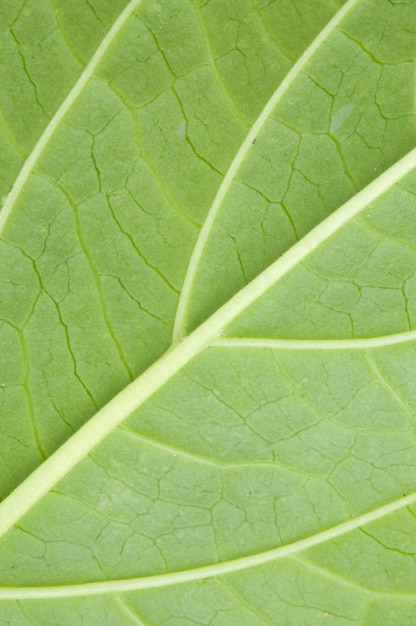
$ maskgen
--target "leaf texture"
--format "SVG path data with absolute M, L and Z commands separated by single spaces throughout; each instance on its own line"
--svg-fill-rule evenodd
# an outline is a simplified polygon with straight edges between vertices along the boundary
M 1 424 L 0 525 L 0 625 L 45 625 L 242 626 L 335 624 L 390 625 L 415 624 L 416 442 L 415 436 L 416 294 L 414 57 L 416 50 L 416 2 L 412 0 L 286 1 L 153 0 L 68 2 L 26 0 L 21 6 L 0 0 L 4 90 L 0 93 L 1 228 L 0 369 Z

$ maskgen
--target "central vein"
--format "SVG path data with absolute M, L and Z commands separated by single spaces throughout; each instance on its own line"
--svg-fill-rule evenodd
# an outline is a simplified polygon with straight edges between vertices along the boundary
M 192 333 L 171 349 L 99 411 L 23 482 L 0 505 L 0 537 L 10 528 L 120 424 L 193 359 L 218 338 L 229 324 L 270 289 L 277 281 L 363 210 L 367 206 L 388 190 L 416 166 L 416 149 L 414 149 L 314 229 L 232 298 Z

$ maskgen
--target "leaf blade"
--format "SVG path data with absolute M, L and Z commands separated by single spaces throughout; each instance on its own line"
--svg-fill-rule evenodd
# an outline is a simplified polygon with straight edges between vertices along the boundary
M 73 402 L 67 389 L 57 390 L 32 403 L 32 429 L 39 426 L 38 447 L 48 459 L 0 505 L 5 529 L 14 524 L 0 543 L 1 617 L 13 623 L 106 623 L 273 624 L 277 613 L 288 623 L 318 623 L 325 616 L 340 624 L 386 618 L 392 625 L 409 618 L 413 584 L 414 454 L 412 373 L 414 369 L 412 271 L 415 245 L 412 238 L 414 150 L 361 192 L 239 292 L 182 341 L 166 352 L 181 280 L 195 237 L 198 212 L 190 214 L 191 185 L 181 197 L 180 186 L 168 172 L 159 188 L 162 206 L 170 208 L 161 221 L 150 204 L 163 163 L 161 136 L 167 132 L 169 153 L 174 125 L 160 125 L 154 147 L 148 143 L 159 111 L 175 101 L 185 122 L 184 146 L 199 160 L 215 145 L 198 137 L 192 118 L 200 101 L 191 84 L 202 86 L 200 67 L 152 103 L 144 102 L 137 121 L 125 86 L 111 79 L 110 56 L 60 136 L 77 147 L 68 159 L 59 149 L 59 136 L 26 188 L 7 234 L 8 271 L 22 285 L 20 318 L 1 326 L 7 345 L 13 348 L 6 370 L 8 413 L 15 379 L 27 390 L 59 364 L 46 330 L 59 328 L 70 357 L 67 364 L 92 405 L 78 418 L 81 429 L 67 439 L 75 424 L 61 401 Z M 183 71 L 186 46 L 173 46 L 172 33 L 206 12 L 205 5 L 178 0 L 161 16 L 159 3 L 149 1 L 125 30 L 126 41 L 136 33 L 166 70 Z M 156 350 L 135 361 L 134 343 L 117 323 L 124 306 L 115 302 L 106 310 L 108 294 L 118 285 L 144 315 L 169 330 L 147 338 Z M 184 220 L 176 241 L 188 244 L 177 267 L 155 244 L 155 230 L 169 248 L 171 230 Z M 85 329 L 93 327 L 85 312 L 95 310 L 109 342 L 90 355 Z M 37 216 L 47 216 L 48 236 L 30 238 L 23 247 L 16 236 L 23 223 L 37 225 Z M 64 438 L 58 429 L 45 438 L 43 410 L 52 404 L 68 429 Z M 302 291 L 293 292 L 303 268 L 326 276 L 328 287 L 315 293 L 304 277 Z M 257 2 L 239 22 L 239 49 L 264 8 Z M 89 270 L 83 293 L 73 280 L 79 242 Z M 118 363 L 112 390 L 123 387 L 122 381 L 144 373 L 109 403 L 108 376 Z M 214 40 L 201 49 L 194 40 L 196 65 L 222 43 Z M 95 284 L 91 307 L 70 309 L 71 290 L 86 303 Z M 171 294 L 154 307 L 162 289 L 147 297 L 146 288 L 159 283 Z M 121 56 L 116 57 L 126 74 L 150 61 L 137 58 L 132 66 Z M 136 284 L 120 269 L 127 257 L 129 270 L 142 263 Z M 134 203 L 139 195 L 149 222 L 136 221 Z M 279 313 L 291 307 L 291 291 L 296 297 L 296 323 Z M 45 349 L 35 356 L 33 337 L 45 333 Z M 220 92 L 223 68 L 218 62 L 211 75 Z M 134 146 L 143 148 L 147 170 L 135 161 Z M 355 307 L 350 289 L 359 290 L 366 309 Z M 342 556 L 349 548 L 356 557 L 350 573 Z M 74 155 L 84 155 L 88 176 L 75 163 Z M 244 114 L 233 136 L 233 150 L 244 127 Z M 392 552 L 382 577 L 376 563 Z M 334 119 L 335 132 L 349 111 L 342 109 Z M 359 232 L 377 244 L 359 247 Z M 41 213 L 46 199 L 60 211 Z M 13 267 L 12 252 L 20 264 L 25 258 L 25 272 Z M 26 340 L 26 362 L 15 358 Z M 230 6 L 230 11 L 247 11 L 248 3 Z M 106 216 L 96 237 L 97 216 Z M 368 554 L 364 570 L 357 555 Z M 133 50 L 120 40 L 119 52 Z M 94 358 L 103 362 L 94 375 Z M 209 193 L 197 206 L 209 204 Z M 180 18 L 169 31 L 170 18 Z M 129 339 L 133 351 L 124 353 Z

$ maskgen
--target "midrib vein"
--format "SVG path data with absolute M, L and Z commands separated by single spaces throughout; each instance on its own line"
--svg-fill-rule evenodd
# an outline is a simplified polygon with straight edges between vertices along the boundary
M 199 264 L 221 206 L 235 178 L 238 171 L 254 141 L 280 100 L 287 91 L 303 69 L 323 43 L 359 0 L 349 0 L 328 23 L 318 36 L 293 66 L 272 96 L 251 128 L 231 164 L 220 186 L 201 229 L 189 263 L 177 309 L 173 333 L 173 341 L 179 341 L 186 330 L 184 329 L 186 310 Z
M 9 495 L 0 505 L 0 537 L 8 530 L 79 462 L 84 458 L 109 434 L 197 355 L 219 338 L 224 328 L 265 293 L 268 289 L 367 206 L 396 183 L 416 166 L 416 149 L 414 149 L 315 228 L 231 299 L 187 337 L 173 347 L 99 411 Z
M 103 594 L 113 594 L 185 583 L 212 577 L 216 577 L 258 566 L 286 557 L 295 555 L 346 534 L 413 504 L 416 502 L 416 493 L 413 493 L 364 514 L 298 541 L 267 551 L 251 555 L 196 568 L 146 577 L 97 582 L 80 584 L 55 586 L 25 587 L 0 587 L 0 599 L 34 599 L 85 596 Z
M 127 20 L 141 2 L 143 0 L 131 0 L 114 23 L 104 38 L 72 89 L 55 114 L 52 118 L 21 169 L 9 194 L 0 212 L 0 235 L 23 188 L 47 145 L 67 113 L 80 95 L 95 71 L 113 41 L 124 25 Z

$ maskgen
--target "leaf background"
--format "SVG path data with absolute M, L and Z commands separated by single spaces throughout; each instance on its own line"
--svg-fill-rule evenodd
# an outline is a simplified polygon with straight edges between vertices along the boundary
M 2 209 L 1 386 L 1 471 L 0 620 L 5 624 L 321 624 L 413 624 L 415 553 L 414 317 L 414 272 L 415 262 L 413 153 L 366 196 L 355 195 L 414 147 L 414 67 L 416 3 L 351 0 L 323 32 L 341 2 L 144 2 L 55 3 L 51 2 L 0 3 L 3 52 L 1 106 Z M 352 197 L 351 216 L 322 221 Z M 269 274 L 250 282 L 270 265 Z

